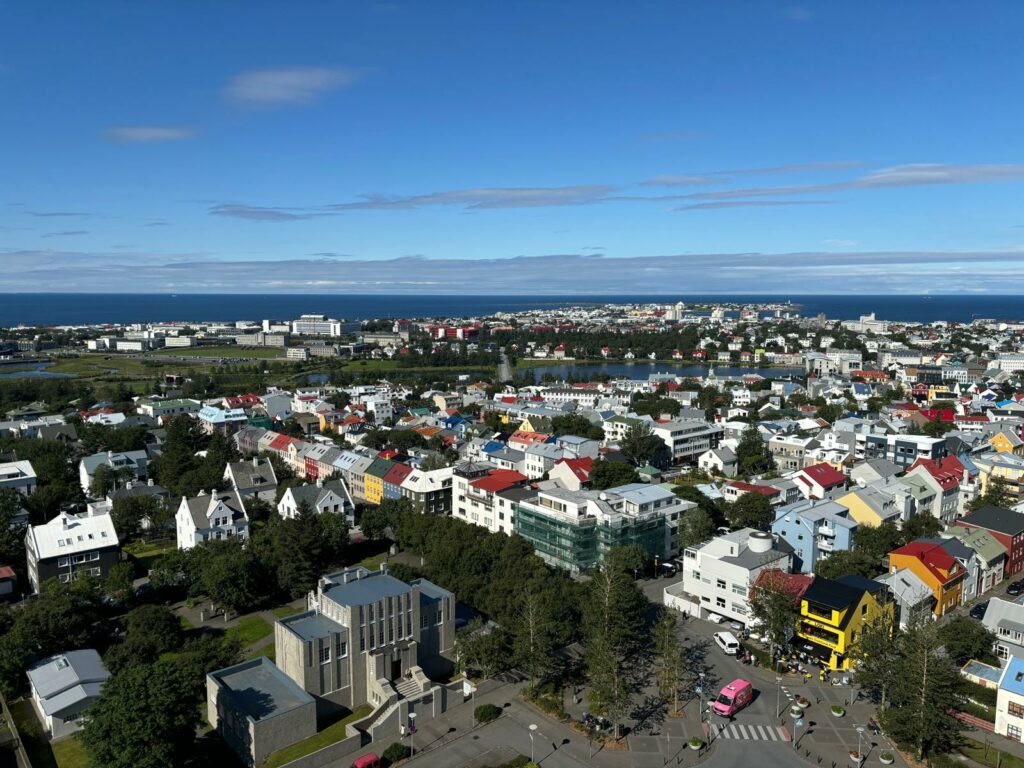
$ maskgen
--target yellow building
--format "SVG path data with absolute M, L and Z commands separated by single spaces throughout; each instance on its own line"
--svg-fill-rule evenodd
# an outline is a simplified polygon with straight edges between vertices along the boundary
M 816 577 L 801 599 L 794 643 L 797 647 L 812 646 L 811 655 L 821 660 L 831 671 L 842 671 L 850 669 L 852 663 L 849 655 L 866 627 L 885 615 L 894 617 L 894 605 L 886 586 L 860 576 L 848 575 L 835 580 Z
M 938 617 L 956 608 L 961 602 L 962 587 L 967 573 L 955 558 L 940 545 L 921 540 L 912 542 L 889 553 L 889 568 L 891 573 L 905 567 L 909 569 L 925 583 L 932 591 L 935 602 L 934 614 Z
M 872 527 L 877 527 L 887 520 L 899 518 L 898 510 L 893 497 L 871 488 L 859 488 L 834 500 L 838 504 L 846 508 L 849 512 L 849 517 L 861 526 Z
M 1012 498 L 1016 499 L 1021 486 L 1024 482 L 1024 462 L 1014 454 L 1010 452 L 1003 452 L 994 454 L 972 456 L 971 461 L 979 469 L 980 493 L 984 494 L 988 492 L 988 486 L 992 479 L 998 477 L 1005 481 L 1007 488 Z
M 1000 453 L 1011 453 L 1018 456 L 1024 455 L 1024 441 L 1017 435 L 1008 431 L 1001 431 L 994 434 L 990 439 L 990 443 L 994 450 Z
M 384 483 L 383 479 L 395 462 L 386 459 L 376 458 L 365 471 L 364 478 L 364 495 L 368 503 L 376 504 L 380 504 L 383 498 L 384 488 Z

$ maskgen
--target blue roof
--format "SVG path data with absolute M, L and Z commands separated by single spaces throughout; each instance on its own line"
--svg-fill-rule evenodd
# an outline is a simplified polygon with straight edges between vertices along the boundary
M 999 684 L 1000 689 L 1005 690 L 1016 695 L 1024 696 L 1024 659 L 1011 656 L 1009 660 Z
M 333 633 L 348 634 L 348 629 L 337 622 L 325 616 L 314 611 L 306 611 L 296 615 L 281 619 L 280 623 L 292 631 L 304 641 L 309 641 L 328 637 Z
M 426 579 L 422 578 L 411 581 L 411 585 L 419 587 L 421 596 L 428 598 L 433 601 L 454 597 L 452 593 L 438 586 Z
M 352 579 L 346 584 L 337 584 L 325 590 L 324 594 L 331 600 L 341 605 L 367 605 L 388 597 L 393 597 L 408 593 L 410 589 L 409 585 L 387 574 L 379 572 L 369 572 L 364 574 L 359 578 Z
M 210 673 L 210 677 L 217 681 L 225 695 L 233 702 L 235 709 L 255 721 L 261 721 L 305 706 L 314 707 L 316 701 L 264 655 L 254 660 L 248 661 Z

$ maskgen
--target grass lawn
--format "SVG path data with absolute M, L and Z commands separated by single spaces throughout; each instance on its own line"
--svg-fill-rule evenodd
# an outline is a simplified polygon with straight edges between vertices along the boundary
M 276 661 L 276 645 L 272 643 L 266 646 L 260 648 L 247 655 L 244 660 L 248 661 L 249 660 L 255 659 L 261 656 L 266 656 L 271 662 Z
M 45 738 L 29 701 L 21 700 L 10 704 L 10 710 L 33 768 L 59 768 L 49 743 Z
M 77 737 L 71 737 L 52 744 L 52 750 L 59 768 L 89 768 L 90 763 L 84 746 Z
M 321 749 L 345 738 L 345 726 L 349 723 L 360 720 L 370 714 L 372 710 L 368 704 L 358 708 L 347 716 L 320 731 L 314 736 L 271 754 L 263 764 L 262 768 L 277 768 Z
M 303 611 L 304 607 L 297 608 L 290 605 L 276 607 L 271 611 L 277 618 L 282 619 L 294 615 Z
M 152 353 L 156 357 L 165 356 L 187 358 L 191 357 L 242 358 L 264 358 L 285 359 L 283 349 L 269 348 L 253 348 L 233 346 L 210 346 L 208 347 L 180 348 L 166 348 Z
M 358 565 L 362 566 L 371 571 L 378 571 L 380 564 L 384 561 L 387 556 L 386 552 L 370 556 L 360 561 Z
M 977 762 L 992 768 L 996 768 L 997 764 L 1002 768 L 1024 768 L 1024 760 L 1014 755 L 1000 751 L 993 747 L 986 748 L 986 744 L 965 737 L 962 745 L 957 748 L 959 752 Z
M 229 637 L 238 639 L 243 649 L 264 638 L 270 636 L 273 632 L 273 627 L 264 619 L 256 614 L 241 619 L 237 625 L 227 629 L 226 633 Z
M 177 548 L 175 543 L 157 542 L 135 542 L 124 548 L 126 552 L 135 558 L 135 577 L 143 577 L 148 576 L 150 570 L 158 559 Z

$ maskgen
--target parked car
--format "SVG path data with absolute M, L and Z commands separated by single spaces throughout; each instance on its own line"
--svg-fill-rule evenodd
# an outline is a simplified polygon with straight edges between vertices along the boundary
M 1024 581 L 1017 581 L 1010 584 L 1007 589 L 1007 593 L 1012 596 L 1017 596 L 1021 595 L 1024 590 Z
M 975 605 L 971 608 L 969 613 L 970 617 L 980 620 L 983 619 L 988 605 L 988 600 Z

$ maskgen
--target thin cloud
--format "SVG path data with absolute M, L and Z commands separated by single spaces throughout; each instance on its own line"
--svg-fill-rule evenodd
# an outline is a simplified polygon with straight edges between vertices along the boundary
M 575 185 L 559 187 L 508 187 L 476 188 L 439 192 L 410 196 L 391 196 L 381 195 L 367 196 L 363 200 L 332 205 L 327 208 L 337 211 L 356 210 L 411 209 L 432 206 L 454 206 L 469 210 L 587 205 L 608 201 L 615 187 L 608 185 Z
M 330 214 L 320 212 L 309 212 L 294 208 L 253 206 L 241 204 L 218 204 L 208 209 L 208 214 L 259 222 L 283 222 L 310 219 Z
M 343 259 L 356 258 L 356 254 L 352 254 L 333 252 L 315 252 L 308 255 L 328 260 L 335 259 Z
M 157 126 L 122 126 L 108 129 L 105 134 L 108 140 L 118 143 L 136 144 L 147 143 L 159 143 L 185 140 L 193 137 L 197 134 L 194 129 L 183 127 Z
M 148 222 L 143 226 L 150 227 L 169 226 L 169 222 L 161 220 L 156 220 Z
M 87 217 L 92 215 L 86 212 L 47 211 L 26 211 L 25 214 L 35 217 L 53 218 L 62 217 Z
M 641 137 L 647 141 L 661 142 L 666 141 L 674 142 L 683 141 L 693 141 L 708 138 L 709 134 L 699 131 L 684 131 L 670 131 L 654 132 L 645 134 Z
M 57 231 L 43 234 L 42 237 L 50 238 L 55 237 L 63 237 L 84 235 L 90 233 L 85 230 L 64 230 L 62 231 Z
M 728 201 L 710 202 L 679 206 L 672 209 L 674 211 L 711 210 L 716 209 L 748 207 L 774 207 L 830 204 L 834 201 L 820 200 L 738 200 L 736 201 Z
M 709 175 L 659 175 L 640 182 L 640 186 L 701 186 L 725 183 L 726 179 L 720 177 Z
M 796 22 L 804 22 L 809 20 L 813 17 L 811 11 L 807 8 L 800 6 L 792 6 L 784 9 L 783 12 L 787 19 Z
M 358 81 L 360 74 L 357 70 L 325 67 L 294 67 L 290 68 L 262 69 L 240 73 L 229 80 L 224 93 L 227 100 L 237 104 L 256 107 L 300 106 L 311 104 L 330 91 L 351 85 Z
M 851 247 L 857 244 L 857 241 L 849 239 L 831 238 L 824 240 L 824 244 L 839 247 Z

